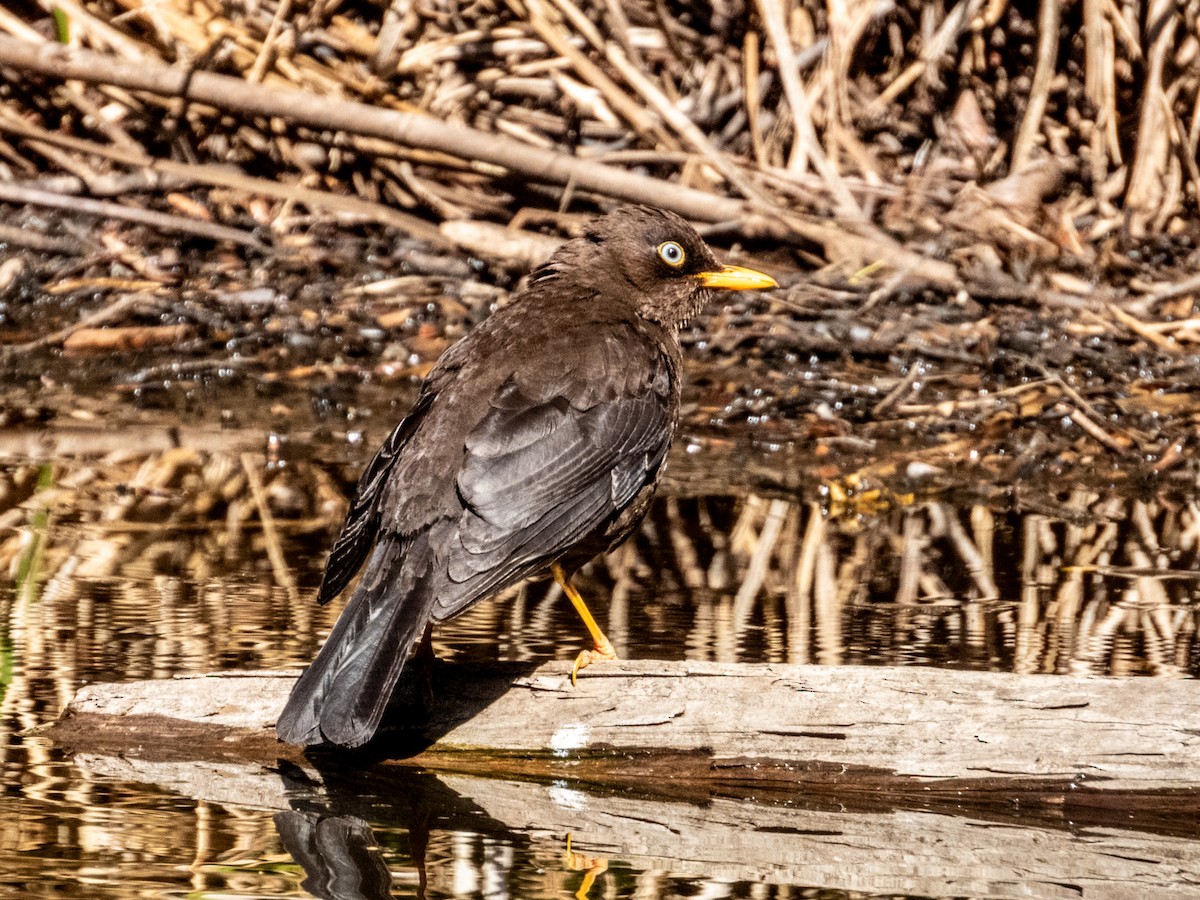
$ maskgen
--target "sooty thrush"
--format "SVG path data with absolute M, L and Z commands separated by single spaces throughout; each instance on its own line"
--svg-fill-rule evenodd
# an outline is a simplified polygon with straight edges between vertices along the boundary
M 753 270 L 719 264 L 693 227 L 672 213 L 628 205 L 594 221 L 583 236 L 569 241 L 530 276 L 523 290 L 442 355 L 424 383 L 415 405 L 374 456 L 363 474 L 325 571 L 317 601 L 326 603 L 341 591 L 366 561 L 362 577 L 320 653 L 298 681 L 277 724 L 278 735 L 289 743 L 358 746 L 374 737 L 405 662 L 428 629 L 525 578 L 552 573 L 580 612 L 596 646 L 580 654 L 571 676 L 594 659 L 616 656 L 569 581 L 572 574 L 588 560 L 626 540 L 647 511 L 675 431 L 680 406 L 681 354 L 676 329 L 704 306 L 713 291 L 776 287 L 774 279 Z

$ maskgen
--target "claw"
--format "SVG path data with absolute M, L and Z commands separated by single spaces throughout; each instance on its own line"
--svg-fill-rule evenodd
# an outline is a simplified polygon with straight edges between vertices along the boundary
M 582 651 L 577 657 L 571 671 L 571 683 L 575 687 L 579 670 L 598 660 L 614 660 L 618 658 L 611 643 L 595 621 L 582 598 L 573 586 L 561 566 L 557 562 L 552 565 L 551 570 L 555 579 L 571 602 L 593 638 L 594 649 Z
M 611 661 L 619 658 L 610 642 L 605 637 L 602 642 L 598 642 L 593 650 L 585 650 L 580 652 L 575 661 L 571 671 L 571 685 L 576 687 L 578 671 L 596 661 L 603 660 Z

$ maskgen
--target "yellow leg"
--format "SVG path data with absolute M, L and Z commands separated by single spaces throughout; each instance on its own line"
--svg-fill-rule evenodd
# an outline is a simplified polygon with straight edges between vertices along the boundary
M 552 564 L 551 570 L 555 580 L 563 590 L 587 628 L 594 643 L 594 650 L 583 650 L 577 657 L 571 672 L 571 682 L 575 686 L 579 670 L 597 660 L 614 660 L 618 658 L 611 643 L 600 628 L 581 597 L 557 562 Z

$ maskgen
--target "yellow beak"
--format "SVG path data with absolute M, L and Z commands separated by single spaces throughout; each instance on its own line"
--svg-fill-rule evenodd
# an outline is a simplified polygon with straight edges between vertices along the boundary
M 779 286 L 775 279 L 770 276 L 755 270 L 739 266 L 725 265 L 720 270 L 700 273 L 696 277 L 704 287 L 716 289 L 733 290 L 768 289 Z

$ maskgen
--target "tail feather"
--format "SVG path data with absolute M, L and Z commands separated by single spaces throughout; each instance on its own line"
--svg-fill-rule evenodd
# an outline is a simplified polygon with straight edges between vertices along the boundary
M 384 536 L 376 544 L 361 581 L 314 662 L 299 678 L 275 727 L 282 741 L 303 746 L 329 742 L 348 747 L 361 746 L 374 736 L 405 663 L 427 626 L 436 597 L 427 534 L 422 534 L 407 542 Z

